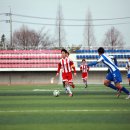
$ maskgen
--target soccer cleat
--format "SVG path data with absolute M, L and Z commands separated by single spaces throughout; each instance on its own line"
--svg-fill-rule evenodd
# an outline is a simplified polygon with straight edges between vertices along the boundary
M 72 97 L 73 95 L 74 94 L 69 94 L 69 97 Z
M 75 86 L 76 85 L 72 84 L 72 88 L 75 88 Z
M 129 93 L 128 97 L 124 98 L 127 99 L 125 100 L 130 99 L 130 95 Z
M 118 99 L 121 93 L 121 90 L 119 89 L 117 92 L 116 96 L 117 96 Z

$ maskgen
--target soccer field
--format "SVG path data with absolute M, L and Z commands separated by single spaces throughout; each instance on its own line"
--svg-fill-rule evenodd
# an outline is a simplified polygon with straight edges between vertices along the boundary
M 74 90 L 73 88 L 74 96 L 69 98 L 65 93 L 63 87 L 60 85 L 45 85 L 43 86 L 1 86 L 0 89 L 0 130 L 122 130 L 126 130 L 130 129 L 130 100 L 125 100 L 126 95 L 121 94 L 120 98 L 116 98 L 116 93 L 112 90 L 101 85 L 90 85 L 85 89 L 82 85 L 78 85 Z M 54 89 L 60 90 L 60 97 L 54 97 L 52 93 Z M 126 87 L 130 90 L 128 86 Z

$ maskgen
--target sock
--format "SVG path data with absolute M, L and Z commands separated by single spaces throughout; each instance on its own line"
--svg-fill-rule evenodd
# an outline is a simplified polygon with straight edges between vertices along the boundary
M 123 86 L 121 90 L 128 95 L 130 94 L 130 92 L 124 87 Z
M 115 90 L 118 90 L 118 88 L 112 84 L 111 83 L 107 86 Z
M 72 95 L 71 89 L 70 91 L 70 86 L 68 85 L 66 85 L 66 88 L 70 95 L 71 93 Z
M 85 80 L 82 82 L 86 85 L 87 85 L 87 81 Z

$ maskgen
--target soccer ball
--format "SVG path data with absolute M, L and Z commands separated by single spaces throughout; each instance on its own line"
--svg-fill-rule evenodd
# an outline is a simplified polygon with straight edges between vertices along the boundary
M 53 93 L 54 96 L 57 97 L 60 95 L 60 91 L 58 90 L 54 90 Z

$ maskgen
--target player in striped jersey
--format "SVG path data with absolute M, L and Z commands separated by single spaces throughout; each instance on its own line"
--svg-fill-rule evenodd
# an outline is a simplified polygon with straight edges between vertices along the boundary
M 66 93 L 68 93 L 67 88 L 66 90 L 65 85 L 65 81 L 62 81 L 63 85 L 63 87 L 64 87 L 66 91 Z M 72 66 L 71 64 L 71 66 L 72 70 L 76 71 L 74 64 L 74 62 Z M 67 50 L 66 54 L 66 57 L 69 58 L 69 52 Z M 73 82 L 70 84 L 72 87 L 73 88 L 75 88 L 75 86 Z M 70 59 L 71 62 L 73 62 L 72 60 Z
M 58 68 L 56 76 L 58 76 L 61 68 L 62 68 L 62 79 L 64 83 L 65 81 L 65 86 L 68 92 L 70 97 L 72 97 L 73 96 L 72 92 L 70 88 L 70 84 L 71 86 L 73 82 L 72 79 L 73 81 L 72 72 L 72 68 L 71 68 L 74 63 L 71 61 L 73 60 L 71 60 L 67 57 L 66 56 L 67 51 L 64 49 L 61 50 L 62 59 L 61 57 L 60 61 L 58 65 Z M 76 71 L 74 68 L 74 75 L 76 75 Z
M 88 84 L 87 86 L 87 81 L 89 68 L 87 64 L 85 59 L 82 59 L 82 63 L 80 67 L 80 71 L 82 72 L 82 77 L 84 85 L 85 83 L 85 88 L 87 88 Z
M 130 92 L 124 87 L 120 84 L 122 81 L 122 77 L 120 72 L 118 68 L 113 62 L 111 58 L 105 54 L 104 55 L 104 51 L 105 53 L 104 48 L 100 47 L 98 50 L 98 53 L 100 57 L 99 58 L 97 61 L 89 63 L 88 66 L 90 66 L 98 64 L 99 62 L 103 62 L 109 69 L 110 71 L 110 75 L 111 75 L 109 80 L 105 80 L 105 83 L 103 84 L 107 84 L 107 86 L 111 88 L 116 90 L 118 89 L 120 94 L 121 90 L 122 91 L 128 95 L 129 96 L 125 99 L 130 99 Z M 114 81 L 115 85 L 111 84 L 111 81 Z
M 126 63 L 127 75 L 128 80 L 129 84 L 130 87 L 130 56 L 128 59 L 128 62 Z

